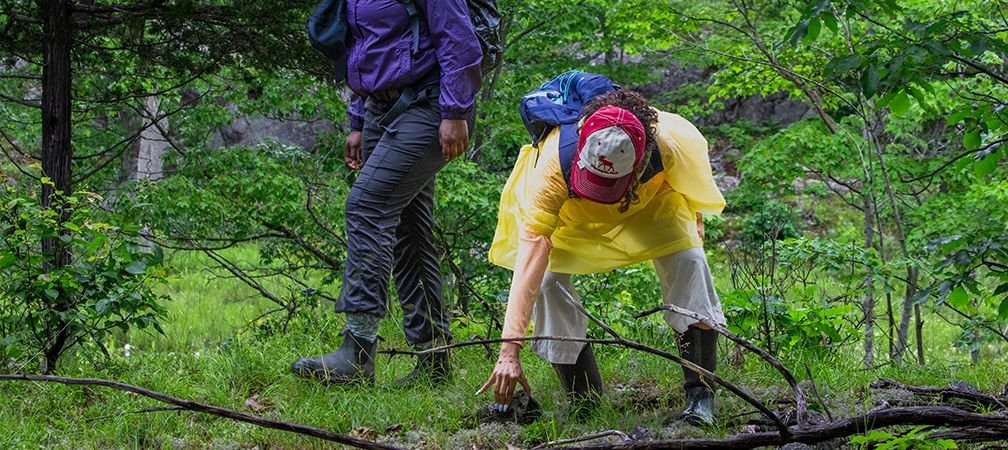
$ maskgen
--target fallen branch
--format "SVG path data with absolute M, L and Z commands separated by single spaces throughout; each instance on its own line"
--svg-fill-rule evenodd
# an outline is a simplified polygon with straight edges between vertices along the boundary
M 798 384 L 792 373 L 776 358 L 764 350 L 731 332 L 721 325 L 711 322 L 706 318 L 692 311 L 673 305 L 661 305 L 633 315 L 636 319 L 662 311 L 669 311 L 692 318 L 717 331 L 733 342 L 756 354 L 782 374 L 784 378 L 790 386 L 794 394 L 796 406 L 796 416 L 798 423 L 804 423 L 807 413 L 807 397 Z
M 599 439 L 606 437 L 614 436 L 618 437 L 625 442 L 633 440 L 629 435 L 617 430 L 610 430 L 601 432 L 594 433 L 577 437 L 547 442 L 534 447 L 530 450 L 536 450 L 549 448 L 553 448 L 557 446 Z
M 92 385 L 103 386 L 148 397 L 162 402 L 178 406 L 184 409 L 222 417 L 263 427 L 292 432 L 298 434 L 340 443 L 354 447 L 364 449 L 398 450 L 397 447 L 359 439 L 349 436 L 300 424 L 269 419 L 237 411 L 187 400 L 180 399 L 133 385 L 102 379 L 70 378 L 42 375 L 18 374 L 0 374 L 0 381 L 29 381 L 58 383 L 70 385 Z
M 940 388 L 910 386 L 891 379 L 883 378 L 869 385 L 874 389 L 895 389 L 904 390 L 916 394 L 936 397 L 943 401 L 947 401 L 951 399 L 957 399 L 969 401 L 983 407 L 995 408 L 999 408 L 1003 410 L 1008 410 L 1004 399 L 997 398 L 972 389 L 959 388 L 952 386 Z
M 748 449 L 766 446 L 778 446 L 793 442 L 812 444 L 864 433 L 876 429 L 894 426 L 916 426 L 923 425 L 981 429 L 985 431 L 977 438 L 983 441 L 995 441 L 1008 439 L 1008 417 L 1002 416 L 971 413 L 953 407 L 936 406 L 881 409 L 864 415 L 822 424 L 797 426 L 790 429 L 792 436 L 786 437 L 776 432 L 767 432 L 735 435 L 724 439 L 688 439 L 657 441 L 635 441 L 601 445 L 563 447 L 569 449 L 610 449 L 629 450 L 634 449 L 649 450 L 668 449 L 687 450 L 698 449 L 711 450 L 716 449 L 735 450 Z

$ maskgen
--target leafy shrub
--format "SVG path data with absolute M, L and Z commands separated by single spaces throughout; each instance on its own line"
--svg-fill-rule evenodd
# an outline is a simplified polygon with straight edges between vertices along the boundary
M 780 203 L 768 200 L 753 214 L 744 217 L 741 221 L 741 238 L 744 243 L 750 245 L 759 245 L 767 241 L 796 238 L 801 236 L 798 220 L 791 209 Z
M 931 450 L 941 450 L 954 449 L 959 448 L 955 441 L 948 439 L 934 439 L 930 436 L 934 429 L 929 426 L 918 426 L 906 433 L 898 436 L 885 431 L 877 430 L 862 436 L 855 436 L 851 438 L 851 443 L 861 448 L 868 448 L 878 450 L 908 450 L 912 449 Z
M 53 371 L 60 355 L 72 346 L 88 342 L 94 343 L 106 354 L 103 343 L 111 331 L 150 327 L 161 333 L 158 320 L 165 314 L 161 304 L 166 298 L 153 292 L 152 287 L 164 280 L 163 255 L 160 248 L 144 240 L 140 235 L 141 227 L 134 225 L 117 226 L 103 221 L 97 208 L 101 198 L 91 193 L 80 193 L 74 196 L 55 195 L 52 209 L 42 208 L 36 199 L 8 187 L 0 193 L 0 326 L 0 357 L 29 362 L 44 353 L 46 361 L 42 371 Z M 65 265 L 55 264 L 54 255 L 43 252 L 41 243 L 44 238 L 56 238 L 71 257 Z M 68 217 L 61 223 L 58 216 L 60 209 L 69 210 Z
M 873 254 L 855 246 L 845 245 L 832 240 L 799 238 L 765 243 L 756 250 L 744 246 L 740 249 L 729 250 L 733 290 L 721 297 L 729 326 L 741 335 L 757 339 L 771 352 L 798 347 L 828 349 L 845 341 L 855 333 L 858 310 L 855 300 L 863 288 L 857 268 L 878 264 Z

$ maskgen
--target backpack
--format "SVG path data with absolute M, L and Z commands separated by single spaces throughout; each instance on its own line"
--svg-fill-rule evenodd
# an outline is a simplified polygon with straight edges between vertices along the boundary
M 307 23 L 307 32 L 311 46 L 324 55 L 333 62 L 335 82 L 339 83 L 347 78 L 347 54 L 346 45 L 347 25 L 345 0 L 322 0 L 310 17 Z
M 577 125 L 583 106 L 596 97 L 620 89 L 619 85 L 612 83 L 610 79 L 602 75 L 573 70 L 559 75 L 521 98 L 519 111 L 523 124 L 531 137 L 533 146 L 538 147 L 554 128 L 559 127 L 559 157 L 563 175 L 569 186 L 572 165 L 578 142 Z M 648 180 L 655 174 L 662 171 L 661 155 L 653 151 L 647 168 L 641 178 L 642 182 Z
M 311 45 L 333 62 L 336 82 L 345 81 L 347 74 L 347 58 L 346 45 L 347 25 L 345 0 L 322 0 L 307 22 L 307 32 Z M 500 15 L 496 5 L 496 0 L 467 0 L 469 15 L 482 50 L 481 72 L 485 75 L 493 70 L 501 63 L 503 49 L 500 33 Z M 413 43 L 411 53 L 417 53 L 419 46 L 419 26 L 420 14 L 413 0 L 400 0 L 406 8 L 409 17 Z
M 466 3 L 475 34 L 480 43 L 482 52 L 481 73 L 485 76 L 494 70 L 502 61 L 503 46 L 500 34 L 500 27 L 501 17 L 497 7 L 496 0 L 467 0 Z M 410 20 L 413 43 L 412 52 L 414 53 L 418 50 L 419 42 L 419 26 L 420 14 L 413 0 L 400 0 L 406 7 Z

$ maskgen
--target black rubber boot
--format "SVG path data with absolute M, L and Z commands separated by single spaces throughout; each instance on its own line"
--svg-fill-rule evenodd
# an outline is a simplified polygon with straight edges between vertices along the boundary
M 448 351 L 443 351 L 418 355 L 416 364 L 412 371 L 403 377 L 397 380 L 397 384 L 403 386 L 422 384 L 439 385 L 451 380 L 451 370 Z
M 596 400 L 603 390 L 603 384 L 591 344 L 584 346 L 574 364 L 552 364 L 552 365 L 571 401 L 572 407 L 576 415 L 581 415 L 586 413 L 593 407 Z
M 316 379 L 326 383 L 337 384 L 347 384 L 357 382 L 374 383 L 374 359 L 377 340 L 369 342 L 352 334 L 346 330 L 342 333 L 343 341 L 340 348 L 334 352 L 314 358 L 300 358 L 292 364 L 291 368 L 294 373 L 299 376 Z
M 682 419 L 693 426 L 710 426 L 714 424 L 713 381 L 683 366 L 684 376 L 684 383 L 683 387 L 686 395 L 686 406 L 682 414 Z M 714 330 L 703 330 L 690 327 L 680 338 L 679 344 L 681 357 L 713 373 L 716 369 L 717 341 L 718 333 Z

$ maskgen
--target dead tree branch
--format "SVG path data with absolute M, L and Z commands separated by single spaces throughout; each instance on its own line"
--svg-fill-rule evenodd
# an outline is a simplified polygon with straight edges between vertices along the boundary
M 306 425 L 269 419 L 237 411 L 206 404 L 181 399 L 133 385 L 103 379 L 69 378 L 53 376 L 22 374 L 0 374 L 0 381 L 25 381 L 59 383 L 69 385 L 90 385 L 103 386 L 148 397 L 164 403 L 178 406 L 184 409 L 222 417 L 263 427 L 286 431 L 344 444 L 357 448 L 368 449 L 397 449 L 397 447 L 363 440 Z
M 933 387 L 924 387 L 910 386 L 891 379 L 883 378 L 871 384 L 872 389 L 895 389 L 904 390 L 915 394 L 934 397 L 942 401 L 948 401 L 954 399 L 964 400 L 985 408 L 998 408 L 1002 410 L 1008 410 L 1006 403 L 1008 399 L 1000 399 L 969 388 L 952 386 L 939 388 Z
M 530 450 L 537 450 L 541 449 L 552 448 L 563 445 L 599 439 L 612 436 L 618 437 L 625 442 L 633 440 L 629 435 L 617 430 L 609 430 L 601 432 L 589 434 L 577 437 L 547 442 L 534 447 Z
M 1008 420 L 1005 416 L 970 413 L 956 408 L 944 406 L 890 408 L 876 410 L 863 415 L 822 424 L 796 426 L 791 428 L 791 437 L 785 437 L 776 432 L 768 432 L 740 434 L 723 439 L 689 439 L 658 441 L 635 441 L 612 444 L 572 447 L 563 447 L 569 449 L 585 449 L 650 450 L 667 449 L 688 450 L 697 449 L 712 450 L 717 449 L 738 450 L 769 446 L 778 446 L 793 442 L 812 444 L 864 433 L 877 429 L 895 426 L 916 426 L 923 425 L 951 427 L 958 429 L 984 429 L 984 433 L 975 437 L 984 441 L 1008 440 Z

